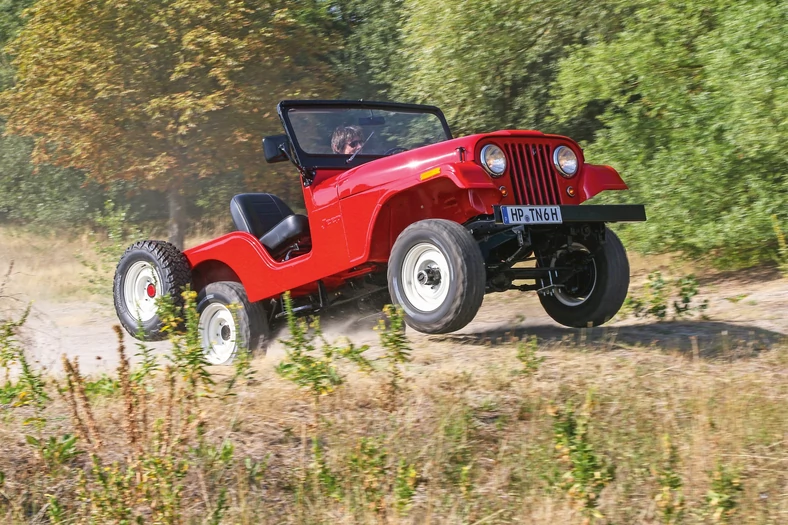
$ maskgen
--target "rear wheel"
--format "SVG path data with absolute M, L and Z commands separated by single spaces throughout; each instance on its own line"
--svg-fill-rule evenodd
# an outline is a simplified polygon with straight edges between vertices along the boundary
M 616 234 L 606 228 L 604 244 L 597 249 L 580 242 L 573 242 L 571 246 L 564 246 L 549 257 L 544 257 L 543 262 L 551 267 L 575 267 L 577 271 L 564 281 L 560 272 L 554 272 L 552 281 L 559 283 L 559 287 L 555 288 L 550 295 L 538 295 L 547 314 L 560 324 L 571 327 L 598 326 L 608 321 L 619 311 L 627 295 L 629 283 L 629 265 L 625 249 Z
M 264 308 L 260 302 L 250 303 L 242 284 L 235 282 L 225 281 L 208 284 L 198 295 L 199 333 L 206 360 L 213 365 L 224 365 L 232 363 L 240 351 L 253 352 L 264 347 L 270 339 L 270 332 Z
M 486 277 L 485 265 L 478 244 L 464 227 L 452 221 L 437 219 L 429 219 L 414 223 L 404 230 L 397 239 L 390 254 L 388 269 L 389 292 L 394 303 L 402 307 L 407 325 L 421 332 L 435 334 L 452 332 L 463 328 L 474 318 L 482 303 L 485 291 Z
M 169 294 L 177 308 L 183 307 L 183 299 L 181 293 L 185 287 L 191 283 L 191 274 L 188 262 L 184 254 L 173 245 L 167 242 L 154 240 L 135 242 L 122 255 L 115 272 L 113 284 L 113 295 L 116 312 L 123 327 L 133 336 L 151 341 L 164 339 L 167 335 L 161 332 L 162 322 L 158 315 L 156 299 Z

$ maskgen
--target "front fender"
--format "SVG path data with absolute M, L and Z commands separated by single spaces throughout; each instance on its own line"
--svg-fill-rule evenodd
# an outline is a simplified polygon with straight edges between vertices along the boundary
M 579 192 L 581 199 L 584 201 L 591 198 L 605 190 L 625 190 L 629 188 L 615 169 L 610 166 L 602 165 L 585 164 L 583 168 L 582 183 Z

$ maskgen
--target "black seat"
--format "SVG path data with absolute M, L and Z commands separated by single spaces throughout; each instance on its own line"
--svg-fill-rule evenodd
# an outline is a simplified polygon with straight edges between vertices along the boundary
M 274 195 L 266 193 L 248 193 L 234 196 L 230 205 L 232 219 L 237 229 L 251 234 L 258 238 L 275 259 L 285 256 L 291 247 L 308 237 L 310 232 L 307 216 L 295 214 L 281 199 Z

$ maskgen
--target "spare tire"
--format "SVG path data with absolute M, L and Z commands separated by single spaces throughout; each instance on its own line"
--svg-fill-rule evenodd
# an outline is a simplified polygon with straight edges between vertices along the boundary
M 114 304 L 119 320 L 126 331 L 136 338 L 148 341 L 163 340 L 167 335 L 161 331 L 162 323 L 157 310 L 156 299 L 161 296 L 170 295 L 175 306 L 179 309 L 183 307 L 182 290 L 191 283 L 191 270 L 186 256 L 172 244 L 164 241 L 147 240 L 137 242 L 130 246 L 121 257 L 116 269 L 113 285 Z

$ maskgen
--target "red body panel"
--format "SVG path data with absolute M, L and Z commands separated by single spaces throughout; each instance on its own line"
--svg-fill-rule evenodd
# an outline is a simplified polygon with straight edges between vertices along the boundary
M 626 185 L 611 167 L 584 164 L 581 149 L 569 139 L 533 131 L 508 131 L 466 136 L 375 160 L 349 170 L 318 170 L 312 183 L 303 189 L 311 233 L 312 251 L 283 262 L 274 260 L 256 238 L 248 233 L 234 232 L 185 251 L 194 273 L 196 289 L 213 280 L 238 280 L 243 284 L 251 301 L 277 296 L 288 290 L 305 293 L 314 290 L 316 281 L 322 280 L 328 289 L 340 286 L 346 279 L 374 270 L 376 263 L 387 263 L 390 249 L 400 232 L 413 222 L 428 218 L 442 218 L 462 223 L 476 216 L 492 214 L 494 204 L 542 204 L 521 201 L 536 198 L 556 200 L 550 204 L 579 204 L 606 189 L 626 189 Z M 476 160 L 482 147 L 491 142 L 507 149 L 507 170 L 500 178 L 492 178 Z M 548 159 L 549 153 L 559 144 L 570 146 L 576 153 L 581 167 L 578 174 L 570 179 L 560 176 Z M 538 173 L 541 178 L 532 185 L 530 178 Z M 566 191 L 572 185 L 576 196 L 570 197 Z

